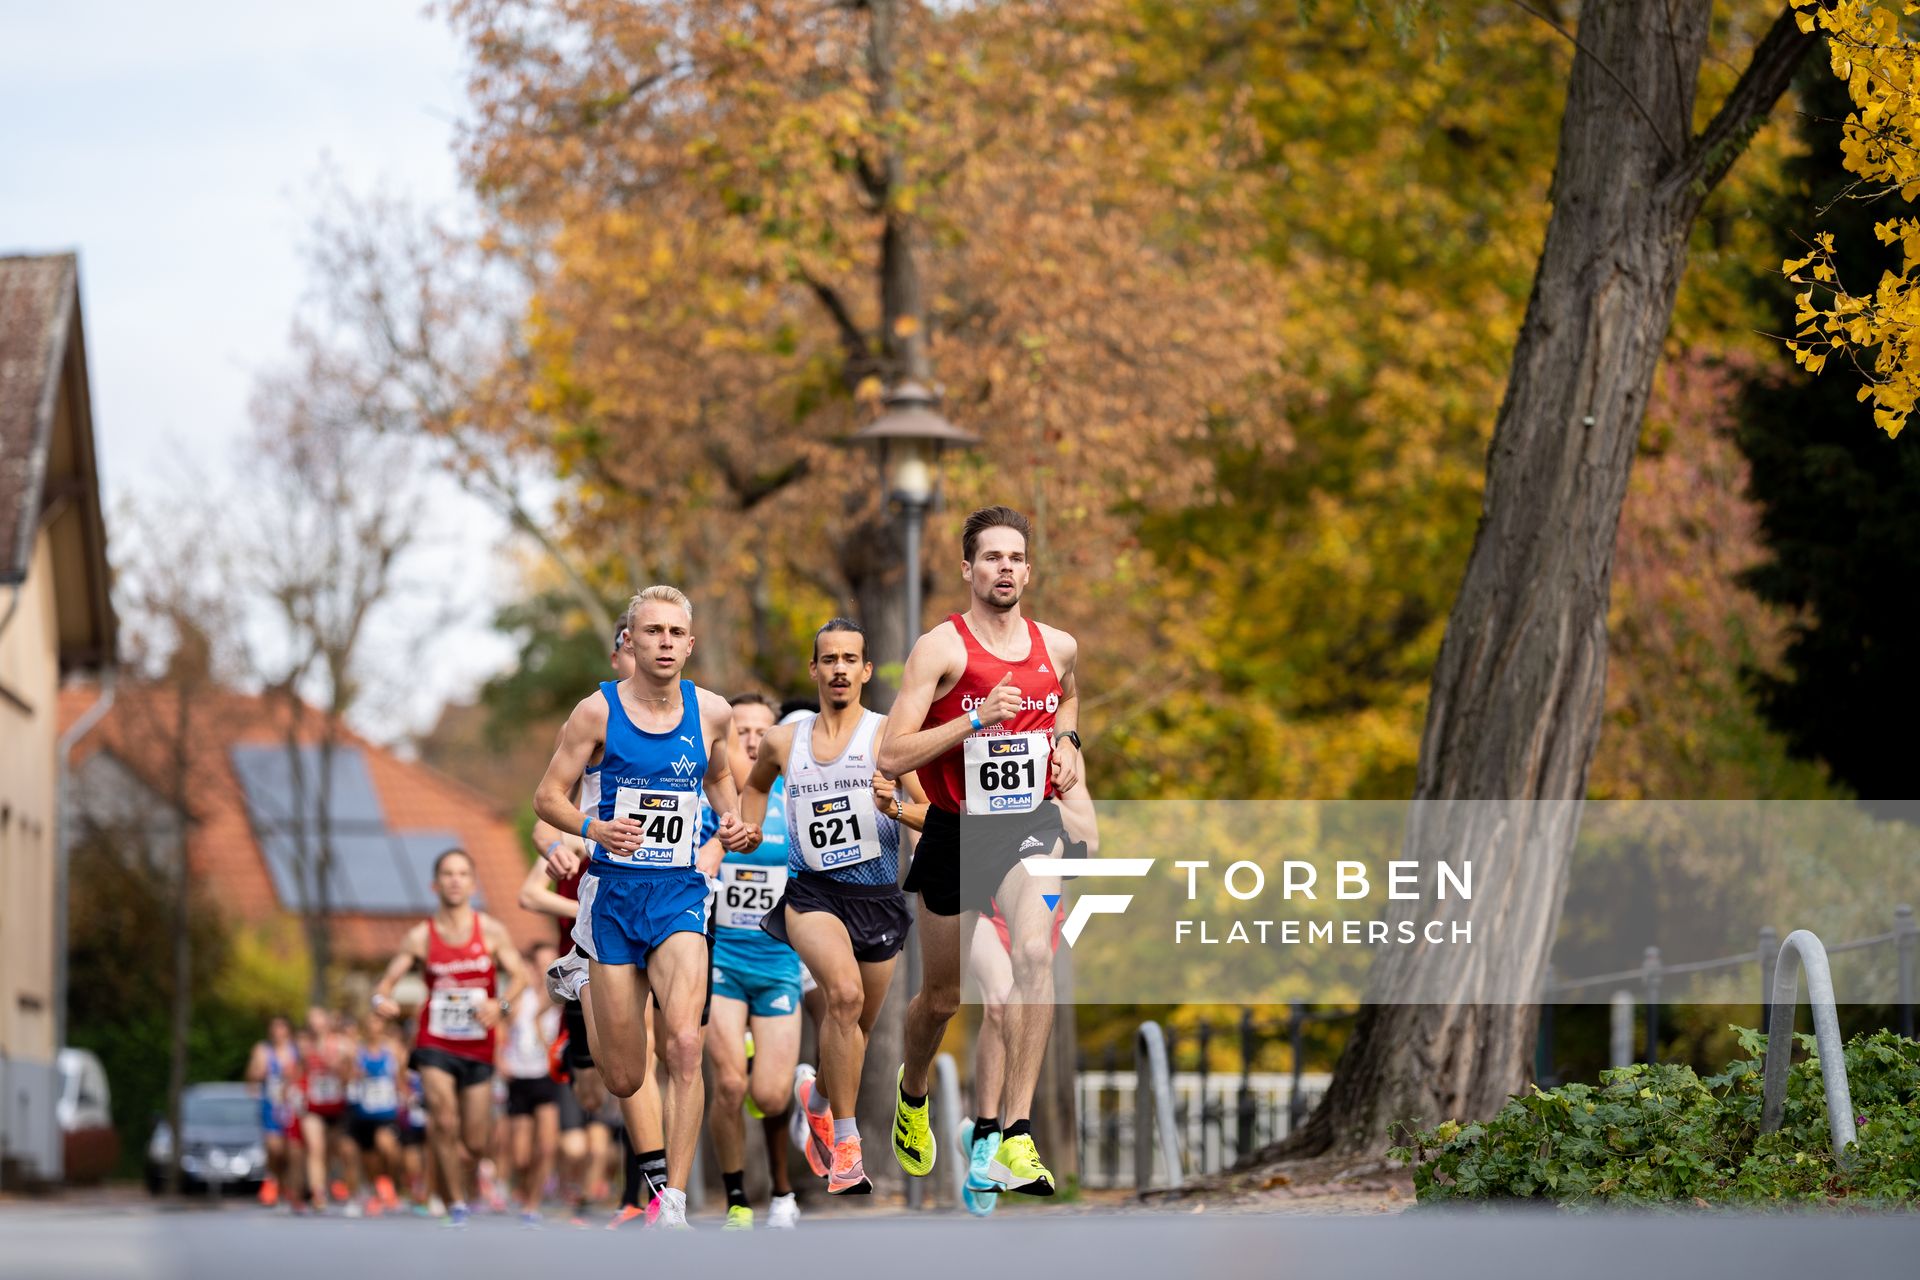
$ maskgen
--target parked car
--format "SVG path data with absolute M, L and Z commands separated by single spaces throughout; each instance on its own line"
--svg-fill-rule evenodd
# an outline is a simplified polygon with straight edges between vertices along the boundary
M 55 1107 L 56 1122 L 62 1134 L 64 1178 L 71 1183 L 94 1183 L 112 1175 L 120 1156 L 120 1139 L 112 1123 L 110 1090 L 104 1068 L 96 1054 L 84 1049 L 64 1048 L 56 1057 L 61 1091 Z
M 232 1188 L 255 1193 L 268 1175 L 258 1093 L 254 1085 L 235 1082 L 189 1085 L 182 1096 L 182 1172 L 185 1191 L 206 1190 L 216 1194 Z M 164 1118 L 158 1122 L 147 1149 L 144 1176 L 150 1193 L 160 1194 L 166 1186 L 168 1165 L 173 1153 L 174 1134 Z

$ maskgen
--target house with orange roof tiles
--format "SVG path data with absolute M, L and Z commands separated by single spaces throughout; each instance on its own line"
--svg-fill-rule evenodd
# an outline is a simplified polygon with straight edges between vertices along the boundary
M 334 959 L 344 968 L 366 970 L 380 965 L 397 950 L 407 929 L 434 908 L 430 864 L 445 849 L 463 847 L 475 862 L 481 907 L 501 920 L 521 946 L 552 937 L 551 922 L 517 906 L 518 889 L 532 858 L 491 800 L 434 769 L 338 729 L 329 750 L 320 713 L 303 708 L 297 720 L 285 697 L 220 690 L 207 693 L 191 714 L 190 747 L 176 754 L 167 735 L 150 728 L 177 723 L 176 690 L 163 685 L 122 685 L 110 711 L 77 738 L 69 762 L 69 831 L 110 830 L 137 815 L 162 826 L 182 819 L 168 799 L 182 759 L 192 780 L 186 844 L 190 875 L 209 889 L 229 922 L 240 927 L 296 923 L 323 910 Z M 79 717 L 96 697 L 86 685 L 72 685 L 62 693 L 62 724 Z

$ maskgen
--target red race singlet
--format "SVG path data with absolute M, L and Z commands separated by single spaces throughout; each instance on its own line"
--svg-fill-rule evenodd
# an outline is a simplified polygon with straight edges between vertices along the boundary
M 455 946 L 444 941 L 430 917 L 428 921 L 428 953 L 426 967 L 428 998 L 423 1008 L 415 1047 L 437 1049 L 456 1056 L 491 1063 L 495 1055 L 495 1032 L 480 1023 L 477 1012 L 482 1003 L 497 997 L 497 965 L 487 946 L 479 912 L 475 910 L 472 936 L 463 944 Z
M 922 729 L 930 729 L 968 715 L 1009 672 L 1023 697 L 1022 708 L 1010 719 L 970 737 L 1052 732 L 1063 690 L 1037 623 L 1025 620 L 1030 643 L 1026 656 L 1016 662 L 1000 658 L 981 645 L 959 613 L 948 617 L 967 649 L 966 669 L 953 688 L 932 703 Z M 959 814 L 967 809 L 967 774 L 963 743 L 919 769 L 918 774 L 932 804 L 950 813 Z M 1044 795 L 1054 794 L 1050 777 L 1044 778 Z M 1036 762 L 1043 773 L 1049 761 L 1042 759 Z

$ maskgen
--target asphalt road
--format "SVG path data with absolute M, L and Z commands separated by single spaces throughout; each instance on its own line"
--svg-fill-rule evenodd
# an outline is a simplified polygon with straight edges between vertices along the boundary
M 553 1227 L 529 1231 L 506 1219 L 479 1219 L 461 1231 L 417 1219 L 297 1220 L 244 1209 L 224 1212 L 115 1212 L 17 1204 L 0 1214 L 0 1277 L 45 1280 L 146 1277 L 186 1280 L 382 1280 L 386 1277 L 552 1280 L 556 1277 L 694 1276 L 978 1277 L 1218 1280 L 1234 1277 L 1341 1277 L 1488 1280 L 1505 1276 L 1565 1280 L 1652 1280 L 1657 1277 L 1823 1280 L 1839 1275 L 1913 1275 L 1920 1255 L 1920 1215 L 1582 1215 L 1512 1211 L 1470 1214 L 1416 1212 L 1390 1217 L 1325 1217 L 1204 1212 L 1025 1212 L 984 1222 L 946 1215 L 843 1216 L 802 1222 L 799 1232 L 720 1233 L 711 1217 L 690 1233 L 621 1233 Z

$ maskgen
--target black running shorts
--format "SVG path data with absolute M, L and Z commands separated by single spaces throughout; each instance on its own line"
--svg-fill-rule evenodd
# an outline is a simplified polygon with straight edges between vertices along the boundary
M 791 947 L 785 914 L 789 908 L 798 913 L 826 912 L 843 922 L 851 939 L 855 959 L 862 963 L 882 963 L 897 954 L 903 947 L 914 920 L 902 889 L 890 884 L 873 885 L 844 882 L 827 875 L 798 871 L 789 876 L 783 898 L 761 918 L 762 931 Z
M 939 916 L 956 916 L 963 910 L 987 910 L 1007 875 L 1027 856 L 1070 856 L 1059 807 L 1051 798 L 1029 813 L 964 816 L 931 805 L 904 886 L 907 892 L 920 894 L 926 910 Z M 968 869 L 964 877 L 961 870 L 963 846 Z
M 347 1122 L 347 1131 L 358 1150 L 364 1153 L 375 1149 L 377 1133 L 382 1129 L 393 1129 L 397 1122 L 393 1119 L 383 1119 L 357 1115 L 349 1115 Z
M 531 1116 L 542 1106 L 559 1104 L 560 1084 L 547 1075 L 533 1078 L 509 1078 L 506 1111 L 508 1116 Z
M 563 1051 L 564 1062 L 569 1071 L 576 1074 L 580 1071 L 594 1066 L 583 1007 L 578 1001 L 569 1001 L 562 1004 L 562 1019 L 567 1035 L 567 1041 Z
M 408 1064 L 415 1071 L 438 1070 L 453 1076 L 457 1089 L 464 1090 L 489 1083 L 494 1075 L 493 1063 L 463 1057 L 432 1047 L 412 1049 Z

